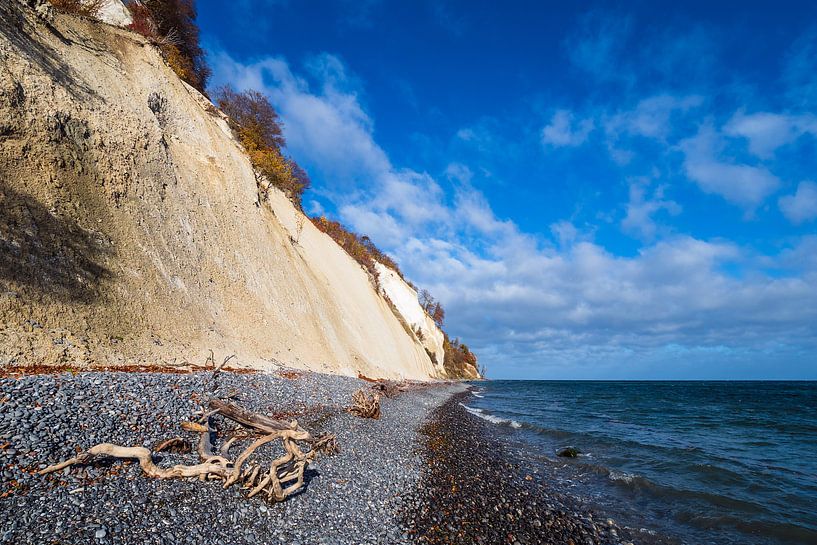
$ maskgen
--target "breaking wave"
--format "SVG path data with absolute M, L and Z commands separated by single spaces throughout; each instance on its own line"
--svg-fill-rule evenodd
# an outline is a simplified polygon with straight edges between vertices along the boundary
M 481 409 L 476 408 L 472 408 L 460 403 L 461 406 L 468 412 L 473 415 L 495 424 L 502 425 L 507 425 L 513 428 L 518 429 L 522 427 L 520 423 L 511 419 L 502 418 L 486 412 Z

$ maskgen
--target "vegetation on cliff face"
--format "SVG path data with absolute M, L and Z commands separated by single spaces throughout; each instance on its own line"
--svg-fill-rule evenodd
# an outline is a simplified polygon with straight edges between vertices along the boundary
M 396 262 L 390 257 L 377 248 L 368 236 L 355 234 L 338 222 L 330 220 L 323 216 L 310 218 L 317 228 L 327 234 L 367 271 L 376 281 L 377 275 L 375 267 L 376 261 L 392 269 L 405 281 L 411 285 L 402 275 Z M 448 377 L 469 377 L 477 373 L 483 377 L 485 372 L 478 367 L 477 357 L 466 344 L 460 342 L 458 338 L 451 340 L 444 329 L 445 312 L 440 302 L 435 299 L 428 290 L 422 289 L 418 295 L 420 304 L 423 309 L 432 319 L 444 335 L 444 346 L 445 355 L 443 366 Z
M 265 95 L 255 90 L 238 92 L 226 85 L 217 91 L 216 98 L 219 107 L 230 119 L 230 123 L 249 156 L 254 168 L 273 185 L 282 190 L 300 209 L 303 192 L 311 185 L 308 176 L 294 160 L 283 155 L 282 148 L 286 145 L 279 116 Z M 319 230 L 328 235 L 369 274 L 376 289 L 380 288 L 375 264 L 378 262 L 391 269 L 413 287 L 404 277 L 397 263 L 389 256 L 378 248 L 368 236 L 355 233 L 337 221 L 331 220 L 324 216 L 309 218 Z M 459 339 L 450 340 L 443 328 L 445 312 L 441 304 L 425 289 L 419 292 L 419 301 L 422 307 L 444 334 L 445 361 L 444 368 L 449 377 L 468 377 L 478 373 L 477 358 L 465 344 L 460 343 Z
M 217 91 L 216 98 L 219 107 L 230 119 L 230 124 L 246 151 L 255 169 L 272 185 L 280 189 L 300 208 L 302 194 L 310 185 L 309 177 L 297 163 L 283 154 L 282 149 L 286 144 L 278 114 L 265 95 L 255 90 L 247 90 L 239 93 L 229 86 L 224 86 Z
M 367 235 L 359 235 L 344 227 L 341 223 L 328 219 L 324 216 L 310 218 L 312 223 L 321 231 L 327 234 L 367 271 L 376 281 L 377 273 L 374 262 L 379 262 L 393 270 L 402 278 L 402 274 L 396 262 L 386 254 L 377 248 Z
M 448 335 L 444 332 L 445 339 L 444 342 L 445 358 L 443 364 L 448 376 L 453 377 L 467 377 L 472 376 L 475 372 L 484 377 L 484 370 L 479 369 L 476 355 L 470 350 L 466 344 L 460 342 L 458 338 L 451 340 Z
M 103 4 L 103 0 L 50 0 L 50 2 L 58 12 L 89 17 L 96 17 L 98 14 Z
M 302 195 L 310 187 L 310 180 L 306 172 L 292 159 L 284 154 L 286 143 L 280 118 L 267 97 L 256 90 L 237 91 L 228 85 L 217 90 L 214 97 L 219 107 L 227 115 L 230 124 L 260 178 L 259 183 L 263 195 L 268 187 L 263 181 L 283 191 L 300 210 Z M 210 74 L 199 40 L 199 30 L 195 22 L 196 16 L 195 0 L 124 0 L 132 18 L 130 29 L 148 38 L 159 47 L 167 63 L 181 79 L 203 93 Z M 377 247 L 368 236 L 355 233 L 338 222 L 319 215 L 309 219 L 321 231 L 327 234 L 367 271 L 378 290 L 378 275 L 375 265 L 378 262 L 391 269 L 412 288 L 417 289 L 403 275 L 397 263 Z M 449 377 L 469 377 L 478 372 L 476 356 L 458 339 L 451 340 L 443 329 L 445 312 L 441 304 L 425 289 L 419 292 L 419 304 L 443 332 L 445 354 L 444 369 Z M 49 0 L 59 11 L 83 16 L 97 17 L 103 4 L 102 0 Z
M 442 330 L 445 316 L 445 312 L 439 301 L 436 301 L 429 291 L 424 289 L 419 292 L 419 301 L 421 306 L 425 311 Z
M 126 3 L 133 21 L 128 28 L 153 40 L 160 48 L 168 64 L 180 78 L 201 92 L 205 92 L 206 84 L 211 72 L 206 63 L 205 54 L 200 45 L 199 36 L 199 29 L 195 22 L 196 12 L 194 0 L 131 0 Z M 52 0 L 52 2 L 83 2 L 83 0 Z

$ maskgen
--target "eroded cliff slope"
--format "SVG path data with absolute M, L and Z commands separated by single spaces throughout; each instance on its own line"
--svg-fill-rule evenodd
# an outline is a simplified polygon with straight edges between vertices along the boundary
M 136 34 L 107 25 L 63 15 L 47 23 L 12 0 L 4 0 L 0 7 L 0 365 L 59 364 L 75 366 L 203 362 L 210 348 L 218 355 L 236 354 L 241 363 L 262 368 L 279 363 L 323 371 L 393 378 L 426 378 L 440 375 L 424 347 L 372 284 L 363 269 L 278 193 L 260 201 L 252 168 L 221 116 L 205 98 L 180 81 L 166 65 L 157 49 Z

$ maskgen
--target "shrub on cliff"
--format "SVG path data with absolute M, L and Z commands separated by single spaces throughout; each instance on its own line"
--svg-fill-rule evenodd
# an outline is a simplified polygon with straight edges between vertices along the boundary
M 449 377 L 463 377 L 470 376 L 473 371 L 479 371 L 477 359 L 476 355 L 463 343 L 456 339 L 450 340 L 447 334 L 444 334 L 444 350 L 445 354 L 444 367 Z
M 49 0 L 56 10 L 60 12 L 75 15 L 90 17 L 97 17 L 103 5 L 103 0 Z
M 330 220 L 323 216 L 309 218 L 318 229 L 327 234 L 366 270 L 370 273 L 377 283 L 377 273 L 375 267 L 375 262 L 379 262 L 394 271 L 401 279 L 405 280 L 396 262 L 390 257 L 379 249 L 367 235 L 359 235 L 346 228 L 339 222 Z
M 375 267 L 375 259 L 370 252 L 368 247 L 362 242 L 363 237 L 356 234 L 346 228 L 338 222 L 330 220 L 324 216 L 312 217 L 311 220 L 318 229 L 328 235 L 370 274 L 377 280 L 377 273 Z M 372 247 L 375 245 L 369 241 Z
M 375 287 L 379 288 L 378 277 L 374 262 L 380 262 L 395 271 L 402 279 L 406 281 L 394 260 L 379 250 L 367 236 L 356 234 L 336 221 L 330 220 L 324 216 L 310 218 L 314 225 L 321 231 L 327 234 L 368 272 L 375 283 Z M 443 330 L 444 339 L 443 346 L 445 355 L 443 365 L 447 375 L 452 378 L 465 377 L 472 377 L 475 372 L 484 377 L 484 368 L 479 368 L 476 355 L 458 339 L 451 340 Z M 420 305 L 442 331 L 445 314 L 443 307 L 427 290 L 422 290 L 417 294 Z M 412 331 L 419 340 L 423 340 L 420 330 L 414 331 L 406 325 L 408 331 Z
M 438 327 L 442 329 L 444 321 L 445 315 L 444 309 L 439 302 L 435 300 L 428 290 L 423 289 L 419 294 L 419 301 L 421 306 L 425 311 L 433 320 Z
M 132 0 L 127 3 L 133 21 L 129 28 L 149 38 L 156 40 L 168 64 L 181 79 L 203 93 L 211 72 L 205 61 L 205 55 L 199 43 L 199 29 L 195 22 L 196 12 L 194 0 Z
M 311 183 L 305 171 L 291 159 L 284 156 L 281 149 L 285 143 L 279 116 L 265 95 L 255 90 L 238 92 L 226 85 L 217 91 L 216 98 L 219 107 L 230 119 L 231 126 L 248 154 L 255 169 L 273 185 L 283 191 L 300 207 L 301 196 Z

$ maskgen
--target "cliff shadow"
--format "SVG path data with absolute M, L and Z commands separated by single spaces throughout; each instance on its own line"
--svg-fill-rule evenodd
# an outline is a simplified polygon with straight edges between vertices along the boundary
M 4 288 L 12 290 L 19 286 L 26 287 L 42 294 L 59 300 L 73 302 L 92 302 L 100 297 L 104 280 L 112 276 L 104 264 L 106 258 L 114 253 L 112 247 L 98 236 L 85 230 L 72 220 L 55 216 L 41 203 L 32 197 L 9 187 L 4 180 L 0 180 L 0 283 Z

